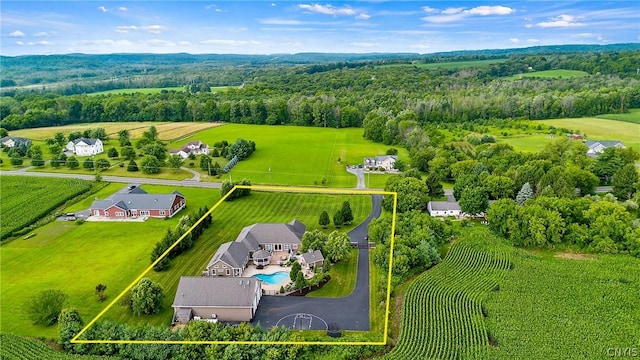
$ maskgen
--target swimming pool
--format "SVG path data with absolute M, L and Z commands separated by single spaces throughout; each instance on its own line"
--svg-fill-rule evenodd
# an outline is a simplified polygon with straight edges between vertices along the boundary
M 268 284 L 275 285 L 280 283 L 286 280 L 290 280 L 289 273 L 284 271 L 280 271 L 272 274 L 256 274 L 252 276 L 256 278 L 257 278 Z

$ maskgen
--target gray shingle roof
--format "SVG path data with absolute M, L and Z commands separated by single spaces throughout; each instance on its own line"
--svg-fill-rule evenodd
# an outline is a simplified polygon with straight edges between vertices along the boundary
M 170 209 L 177 195 L 184 197 L 185 196 L 176 191 L 170 194 L 148 194 L 138 186 L 129 193 L 117 193 L 103 200 L 94 201 L 91 207 L 93 209 L 105 209 L 113 205 L 121 202 L 125 205 L 124 209 L 150 210 L 153 209 Z
M 457 202 L 443 201 L 430 201 L 428 205 L 428 206 L 430 210 L 439 211 L 445 211 L 456 210 L 460 211 L 461 209 L 458 203 Z
M 590 141 L 585 141 L 584 144 L 589 147 L 595 146 L 598 144 L 600 144 L 606 148 L 616 146 L 622 145 L 621 141 L 602 141 L 588 140 Z
M 27 145 L 31 144 L 31 140 L 27 138 L 21 137 L 17 137 L 7 136 L 0 139 L 0 143 L 4 143 L 10 140 L 13 140 L 14 144 L 20 146 L 18 145 L 24 144 L 25 146 L 29 146 Z
M 307 264 L 313 263 L 324 260 L 324 258 L 320 250 L 315 250 L 312 252 L 307 252 L 300 255 L 304 260 Z
M 249 307 L 253 305 L 256 284 L 259 280 L 252 277 L 247 278 L 229 277 L 189 277 L 183 276 L 180 279 L 172 307 L 218 306 L 235 307 Z
M 94 145 L 97 141 L 99 139 L 91 138 L 78 138 L 74 140 L 73 139 L 73 144 L 76 145 L 80 144 L 78 143 L 83 143 L 87 145 Z
M 244 227 L 236 239 L 236 242 L 251 242 L 255 241 L 260 244 L 274 243 L 283 243 L 300 244 L 302 235 L 306 229 L 306 225 L 296 220 L 294 220 L 288 224 L 276 223 L 259 223 Z
M 247 261 L 248 255 L 248 251 L 246 247 L 243 243 L 237 242 L 229 242 L 221 244 L 218 249 L 212 258 L 207 266 L 207 270 L 214 264 L 219 261 L 223 261 L 234 268 L 243 268 Z

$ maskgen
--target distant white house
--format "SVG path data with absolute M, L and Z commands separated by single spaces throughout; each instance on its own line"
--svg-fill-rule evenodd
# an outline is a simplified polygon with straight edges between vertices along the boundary
M 99 154 L 103 152 L 103 142 L 99 139 L 83 138 L 79 138 L 69 142 L 66 147 L 67 150 L 79 156 L 88 156 L 95 155 Z
M 171 149 L 169 153 L 172 155 L 180 155 L 184 159 L 188 158 L 190 154 L 199 155 L 203 154 L 208 155 L 210 150 L 208 144 L 204 144 L 199 140 L 194 140 L 183 146 L 179 149 Z
M 394 169 L 394 165 L 397 160 L 398 159 L 396 155 L 379 155 L 379 156 L 367 158 L 364 158 L 363 165 L 365 169 L 379 168 L 383 168 L 388 171 L 392 170 Z
M 590 140 L 583 143 L 588 147 L 587 154 L 590 157 L 597 157 L 601 153 L 607 148 L 612 147 L 624 149 L 626 147 L 619 141 L 596 141 Z
M 26 148 L 28 148 L 31 144 L 31 140 L 26 138 L 6 136 L 0 139 L 0 144 L 8 148 L 20 147 L 22 146 Z

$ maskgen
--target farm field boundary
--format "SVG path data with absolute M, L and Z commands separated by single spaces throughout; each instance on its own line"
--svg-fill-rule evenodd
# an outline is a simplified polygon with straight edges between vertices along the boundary
M 215 344 L 237 344 L 248 345 L 252 344 L 273 345 L 350 345 L 354 346 L 373 345 L 386 345 L 388 336 L 390 295 L 393 258 L 394 239 L 397 198 L 397 193 L 393 192 L 361 190 L 319 189 L 296 187 L 252 186 L 235 185 L 232 190 L 226 194 L 206 213 L 157 259 L 150 265 L 117 296 L 71 340 L 71 343 L 102 344 L 190 344 L 194 345 Z M 237 189 L 246 189 L 260 191 L 275 192 L 313 193 L 336 194 L 377 195 L 393 195 L 393 205 L 388 271 L 387 278 L 386 306 L 384 324 L 384 331 L 383 340 L 378 342 L 368 341 L 337 342 L 325 341 L 251 341 L 186 341 L 164 340 L 117 340 L 97 339 L 87 340 L 79 338 L 129 291 L 159 262 L 175 247 L 202 221 L 224 202 Z

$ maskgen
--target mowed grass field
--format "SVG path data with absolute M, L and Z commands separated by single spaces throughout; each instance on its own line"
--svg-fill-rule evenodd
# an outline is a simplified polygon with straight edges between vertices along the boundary
M 571 70 L 557 69 L 559 70 L 554 70 L 534 71 L 520 74 L 504 78 L 504 79 L 509 80 L 516 80 L 524 78 L 574 78 L 581 77 L 590 76 L 590 74 L 586 72 L 577 70 Z
M 514 267 L 501 282 L 500 290 L 492 292 L 486 301 L 487 323 L 495 342 L 488 353 L 490 359 L 604 359 L 613 357 L 607 351 L 611 348 L 640 348 L 640 259 L 625 255 L 584 255 L 567 253 L 539 252 L 534 253 L 518 249 L 512 255 Z
M 254 184 L 300 185 L 309 186 L 322 186 L 322 178 L 326 179 L 326 186 L 349 188 L 355 187 L 357 183 L 356 176 L 347 172 L 345 168 L 346 164 L 362 164 L 364 157 L 384 154 L 391 146 L 372 142 L 362 137 L 363 128 L 350 128 L 344 129 L 279 126 L 229 124 L 224 126 L 208 129 L 180 141 L 171 143 L 169 148 L 176 148 L 192 140 L 200 140 L 211 145 L 224 139 L 233 144 L 238 137 L 256 142 L 256 151 L 247 159 L 238 163 L 224 178 L 230 177 L 234 181 L 249 177 Z M 371 175 L 371 188 L 383 188 L 387 175 Z M 407 150 L 396 146 L 400 160 L 411 163 Z
M 116 141 L 105 146 L 105 152 L 109 146 L 114 146 L 119 149 L 117 142 L 118 136 L 118 131 L 125 129 L 129 131 L 131 137 L 133 142 L 142 136 L 143 132 L 148 130 L 149 126 L 155 126 L 158 132 L 159 139 L 163 141 L 173 141 L 196 133 L 203 130 L 222 125 L 221 123 L 199 122 L 100 122 L 96 123 L 67 125 L 63 126 L 15 130 L 10 132 L 10 136 L 23 137 L 35 140 L 43 141 L 47 138 L 53 138 L 56 133 L 60 132 L 67 136 L 73 131 L 83 131 L 89 129 L 104 128 L 109 137 Z
M 119 321 L 142 324 L 169 325 L 173 314 L 172 305 L 180 276 L 199 276 L 222 243 L 235 240 L 243 227 L 259 222 L 276 223 L 289 222 L 295 218 L 307 225 L 307 230 L 321 229 L 317 223 L 321 211 L 325 210 L 332 214 L 342 206 L 343 201 L 349 201 L 354 215 L 353 224 L 340 230 L 346 232 L 364 220 L 371 211 L 371 197 L 367 195 L 346 195 L 266 192 L 252 191 L 250 196 L 230 202 L 224 202 L 212 213 L 213 223 L 196 242 L 194 247 L 172 260 L 170 269 L 159 273 L 151 271 L 144 275 L 161 284 L 165 292 L 163 309 L 158 315 L 134 317 L 124 306 L 117 304 L 105 313 L 105 319 L 114 319 Z M 141 271 L 129 279 L 130 282 L 143 272 Z M 327 233 L 334 230 L 333 226 L 328 226 Z M 146 255 L 144 262 L 149 266 L 149 259 Z M 126 286 L 121 286 L 117 291 L 123 290 Z
M 606 119 L 594 118 L 567 118 L 565 119 L 559 119 L 539 121 L 542 124 L 565 128 L 572 130 L 580 130 L 581 134 L 586 134 L 588 140 L 617 140 L 622 141 L 625 146 L 634 148 L 640 152 L 640 124 L 626 122 Z
M 176 189 L 186 196 L 188 208 L 170 220 L 150 219 L 145 222 L 86 222 L 80 225 L 73 222 L 52 222 L 29 233 L 35 235 L 26 240 L 20 238 L 0 246 L 0 279 L 0 326 L 3 332 L 28 336 L 57 337 L 57 326 L 45 327 L 32 325 L 23 311 L 24 301 L 38 291 L 58 288 L 69 295 L 68 306 L 76 307 L 85 321 L 89 320 L 108 304 L 98 302 L 95 293 L 95 286 L 100 283 L 107 285 L 107 303 L 149 265 L 149 255 L 155 243 L 161 239 L 169 228 L 176 225 L 180 217 L 202 206 L 212 206 L 219 197 L 219 191 L 210 189 L 181 188 L 145 185 L 144 189 L 151 193 L 169 193 Z M 112 185 L 94 195 L 101 199 L 125 185 Z M 65 211 L 75 211 L 87 208 L 92 201 L 92 197 L 82 202 L 83 206 L 72 205 Z M 30 206 L 37 205 L 37 201 L 30 200 Z
M 615 114 L 606 114 L 595 116 L 598 118 L 622 121 L 640 124 L 640 109 L 629 109 L 629 113 Z

